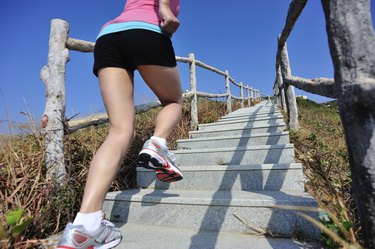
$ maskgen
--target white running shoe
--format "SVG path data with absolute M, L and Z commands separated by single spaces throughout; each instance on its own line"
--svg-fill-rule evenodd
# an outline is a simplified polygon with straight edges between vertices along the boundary
M 73 225 L 72 223 L 68 223 L 63 233 L 57 246 L 57 249 L 105 249 L 112 248 L 116 246 L 121 242 L 122 236 L 120 230 L 114 226 L 111 222 L 104 220 L 103 219 L 97 231 L 89 233 L 82 225 Z
M 176 158 L 175 154 L 169 151 L 168 148 L 164 148 L 157 140 L 150 139 L 145 142 L 141 151 L 138 156 L 138 160 L 137 162 L 138 166 L 154 170 L 156 174 L 157 179 L 163 182 L 173 182 L 178 181 L 183 179 L 182 173 L 173 162 L 177 159 Z

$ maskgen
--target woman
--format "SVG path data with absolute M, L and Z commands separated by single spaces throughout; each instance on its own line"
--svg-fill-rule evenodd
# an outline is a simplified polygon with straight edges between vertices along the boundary
M 169 152 L 165 139 L 170 135 L 180 119 L 182 106 L 182 94 L 180 80 L 174 52 L 170 38 L 180 25 L 176 17 L 179 10 L 179 0 L 127 0 L 124 10 L 120 16 L 104 25 L 100 32 L 95 45 L 94 56 L 95 60 L 93 72 L 99 79 L 100 88 L 105 107 L 109 118 L 109 132 L 105 140 L 94 156 L 91 162 L 80 211 L 73 222 L 67 225 L 61 238 L 57 248 L 110 248 L 119 244 L 122 238 L 120 231 L 111 222 L 103 220 L 102 207 L 105 196 L 118 171 L 122 157 L 125 155 L 134 137 L 135 110 L 133 96 L 134 84 L 133 73 L 137 69 L 145 82 L 153 91 L 159 99 L 163 107 L 157 116 L 154 134 L 144 145 L 138 159 L 138 166 L 149 168 L 155 170 L 157 178 L 162 181 L 171 182 L 182 179 L 182 173 L 173 163 L 174 155 Z

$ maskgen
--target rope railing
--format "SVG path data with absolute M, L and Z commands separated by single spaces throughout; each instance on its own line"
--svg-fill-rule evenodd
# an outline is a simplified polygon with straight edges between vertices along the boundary
M 73 50 L 81 52 L 93 52 L 96 43 L 68 37 L 69 24 L 65 21 L 60 19 L 53 19 L 51 22 L 51 29 L 47 65 L 42 68 L 41 73 L 41 78 L 45 85 L 46 93 L 46 102 L 45 109 L 42 119 L 42 127 L 46 138 L 45 142 L 46 156 L 45 161 L 47 169 L 47 176 L 55 178 L 59 184 L 66 175 L 64 161 L 63 139 L 65 133 L 72 133 L 84 128 L 91 126 L 104 124 L 108 122 L 108 117 L 106 113 L 96 114 L 86 117 L 69 121 L 65 119 L 65 84 L 66 64 L 69 60 L 69 50 Z M 248 86 L 244 86 L 242 82 L 237 82 L 230 76 L 228 71 L 223 71 L 195 59 L 195 54 L 189 54 L 188 58 L 176 56 L 178 62 L 189 64 L 190 80 L 190 91 L 183 94 L 183 99 L 191 101 L 191 129 L 197 129 L 198 125 L 198 97 L 213 98 L 227 98 L 227 111 L 229 114 L 232 110 L 232 99 L 241 101 L 241 107 L 244 107 L 246 102 L 250 106 L 257 99 L 261 98 L 261 92 Z M 226 93 L 222 94 L 205 93 L 197 90 L 196 66 L 200 67 L 218 74 L 225 77 L 225 83 Z M 143 112 L 160 105 L 159 101 L 137 106 L 136 107 L 136 113 Z M 230 90 L 230 83 L 237 87 L 240 87 L 240 96 L 234 96 Z M 248 92 L 244 96 L 244 90 Z
M 298 130 L 298 110 L 293 86 L 308 92 L 336 99 L 338 100 L 340 114 L 344 129 L 349 156 L 349 161 L 352 175 L 354 198 L 357 204 L 359 217 L 366 248 L 375 248 L 375 135 L 375 36 L 372 24 L 370 8 L 370 0 L 363 0 L 359 1 L 345 0 L 336 1 L 332 0 L 321 0 L 325 16 L 329 46 L 334 68 L 334 79 L 321 78 L 309 79 L 293 76 L 291 72 L 286 42 L 297 20 L 308 0 L 293 0 L 290 4 L 285 25 L 278 39 L 278 47 L 276 57 L 276 77 L 273 89 L 275 100 L 280 108 L 287 109 L 290 129 Z

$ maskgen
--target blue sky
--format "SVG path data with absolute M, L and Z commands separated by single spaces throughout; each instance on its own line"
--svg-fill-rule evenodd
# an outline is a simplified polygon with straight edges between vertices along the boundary
M 28 121 L 22 112 L 30 112 L 37 121 L 44 111 L 44 86 L 39 77 L 41 68 L 47 63 L 48 43 L 51 19 L 58 18 L 68 21 L 70 25 L 70 37 L 94 42 L 101 26 L 106 22 L 118 16 L 122 11 L 125 1 L 83 0 L 60 0 L 56 1 L 44 0 L 29 1 L 19 0 L 6 1 L 2 0 L 0 4 L 0 84 L 0 133 L 10 132 L 6 125 L 8 121 L 19 122 Z M 180 28 L 173 38 L 176 55 L 186 57 L 193 52 L 198 60 L 222 70 L 229 70 L 231 76 L 237 81 L 258 89 L 265 94 L 272 94 L 272 86 L 275 76 L 275 58 L 277 43 L 277 37 L 284 25 L 290 1 L 274 0 L 203 1 L 181 0 L 181 11 L 179 17 L 181 24 Z M 310 0 L 298 21 L 288 41 L 288 47 L 293 75 L 307 78 L 320 77 L 333 77 L 333 68 L 329 52 L 323 12 L 320 1 Z M 70 117 L 78 113 L 80 117 L 90 114 L 104 111 L 96 78 L 92 73 L 93 54 L 70 51 L 70 61 L 67 66 L 66 99 L 67 103 L 66 116 Z M 198 90 L 213 93 L 225 93 L 225 79 L 211 72 L 198 69 Z M 136 73 L 135 84 L 135 101 L 139 104 L 155 100 L 154 96 Z M 188 64 L 179 63 L 183 89 L 189 89 Z M 296 90 L 297 94 L 304 95 L 317 102 L 322 102 L 330 99 Z M 370 8 L 374 12 L 374 0 Z M 236 96 L 240 91 L 234 89 Z

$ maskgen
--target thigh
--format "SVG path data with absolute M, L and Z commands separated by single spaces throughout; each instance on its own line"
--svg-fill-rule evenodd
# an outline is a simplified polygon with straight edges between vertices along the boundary
M 182 103 L 182 93 L 180 80 L 179 73 L 177 67 L 169 67 L 153 65 L 142 65 L 138 66 L 138 70 L 146 83 L 152 90 L 159 99 L 163 105 L 169 103 L 173 102 Z
M 133 129 L 135 117 L 135 112 L 133 96 L 134 85 L 133 74 L 129 71 L 125 69 L 112 67 L 101 68 L 98 72 L 101 93 L 106 110 L 107 111 L 111 127 L 119 130 L 120 131 L 128 131 Z

